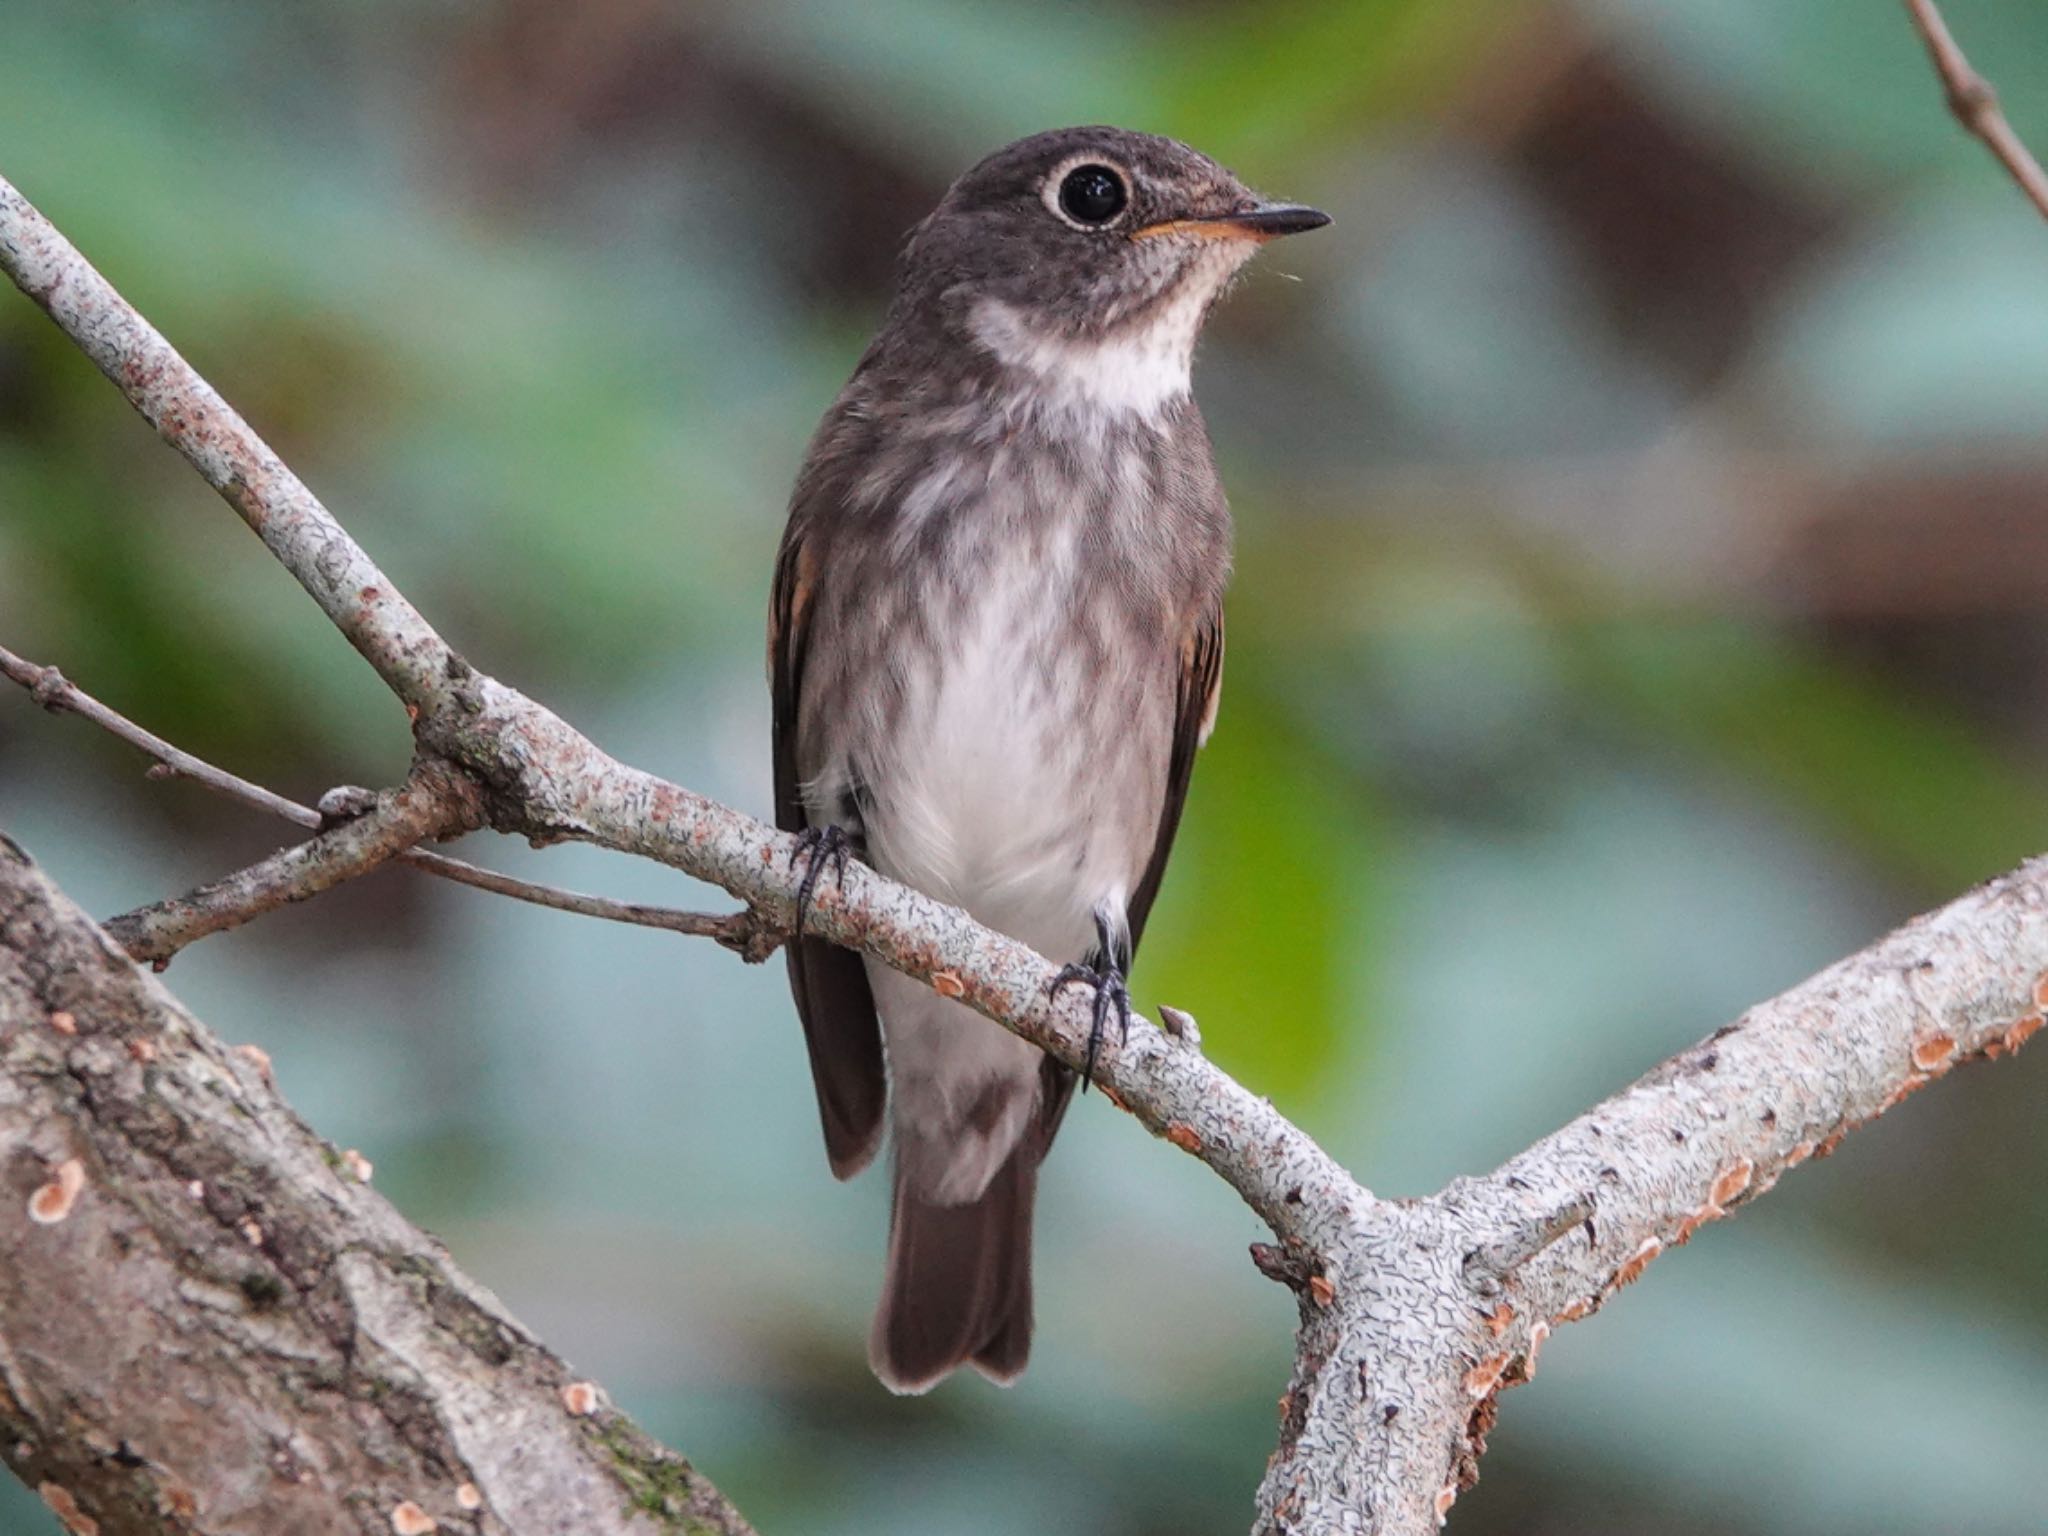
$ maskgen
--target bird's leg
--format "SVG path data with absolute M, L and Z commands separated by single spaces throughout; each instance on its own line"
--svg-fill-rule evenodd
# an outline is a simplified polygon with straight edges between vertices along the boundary
M 1120 1025 L 1120 1045 L 1127 1042 L 1131 1008 L 1123 964 L 1119 960 L 1119 947 L 1114 941 L 1108 915 L 1099 909 L 1094 916 L 1099 943 L 1090 963 L 1072 963 L 1063 967 L 1051 984 L 1049 996 L 1055 999 L 1068 984 L 1082 983 L 1095 988 L 1089 1039 L 1082 1078 L 1082 1092 L 1089 1087 L 1109 1013 L 1114 1008 Z
M 798 890 L 793 940 L 801 940 L 804 934 L 805 921 L 817 883 L 827 866 L 833 870 L 835 881 L 842 886 L 852 846 L 851 840 L 843 828 L 833 824 L 808 826 L 797 834 L 796 845 L 790 856 L 790 866 L 793 870 L 801 858 L 807 865 Z

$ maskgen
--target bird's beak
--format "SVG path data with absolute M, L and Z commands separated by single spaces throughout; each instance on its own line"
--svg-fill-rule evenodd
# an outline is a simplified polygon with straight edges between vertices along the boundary
M 1280 236 L 1317 229 L 1331 223 L 1330 216 L 1314 208 L 1294 204 L 1258 202 L 1222 214 L 1170 219 L 1133 230 L 1132 238 L 1144 238 L 1182 232 L 1202 239 L 1241 239 L 1262 243 Z

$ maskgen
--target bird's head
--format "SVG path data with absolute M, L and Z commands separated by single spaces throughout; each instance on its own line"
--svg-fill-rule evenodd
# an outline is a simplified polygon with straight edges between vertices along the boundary
M 1316 209 L 1262 199 L 1211 159 L 1174 140 L 1110 127 L 1083 127 L 1044 132 L 998 150 L 962 176 L 914 234 L 905 252 L 894 319 L 912 324 L 919 312 L 1051 390 L 1100 403 L 1144 408 L 1184 391 L 1195 337 L 1209 308 L 1244 262 L 1267 240 L 1329 223 Z

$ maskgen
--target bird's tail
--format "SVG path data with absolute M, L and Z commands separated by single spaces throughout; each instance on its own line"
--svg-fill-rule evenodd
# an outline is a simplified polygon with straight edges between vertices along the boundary
M 925 1201 L 907 1186 L 901 1165 L 895 1171 L 890 1240 L 885 1279 L 870 1338 L 870 1364 L 883 1383 L 897 1393 L 923 1393 L 964 1362 L 1002 1385 L 1012 1382 L 1026 1366 L 1032 1330 L 1031 1235 L 1040 1148 L 1027 1136 L 995 1174 L 980 1196 L 967 1204 L 943 1205 Z

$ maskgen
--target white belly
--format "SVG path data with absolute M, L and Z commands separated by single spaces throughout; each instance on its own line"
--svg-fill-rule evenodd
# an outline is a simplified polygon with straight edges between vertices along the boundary
M 1085 714 L 1090 691 L 1105 681 L 1087 676 L 1082 652 L 1072 644 L 1065 593 L 1021 583 L 990 595 L 943 665 L 912 684 L 874 782 L 865 836 L 876 867 L 1061 961 L 1080 960 L 1095 946 L 1094 913 L 1106 909 L 1117 923 L 1134 879 L 1129 836 L 1103 808 L 1119 787 L 1102 779 L 1120 768 L 1114 742 L 1091 741 Z
M 872 771 L 863 825 L 869 857 L 877 868 L 1030 945 L 1056 962 L 1081 961 L 1096 948 L 1095 913 L 1101 909 L 1118 928 L 1135 878 L 1135 840 L 1113 808 L 1134 798 L 1113 776 L 1139 766 L 1093 706 L 1094 690 L 1116 680 L 1089 675 L 1089 650 L 1075 642 L 1071 600 L 1056 581 L 1041 580 L 987 592 L 962 634 L 958 614 L 944 664 L 911 684 Z M 925 1197 L 955 1203 L 976 1199 L 1036 1114 L 1042 1054 L 1001 1027 L 900 974 L 870 961 L 868 969 L 888 1049 L 899 1157 L 923 1157 L 922 1147 L 943 1148 L 943 1158 L 918 1176 Z M 1001 1105 L 993 1119 L 975 1106 Z

